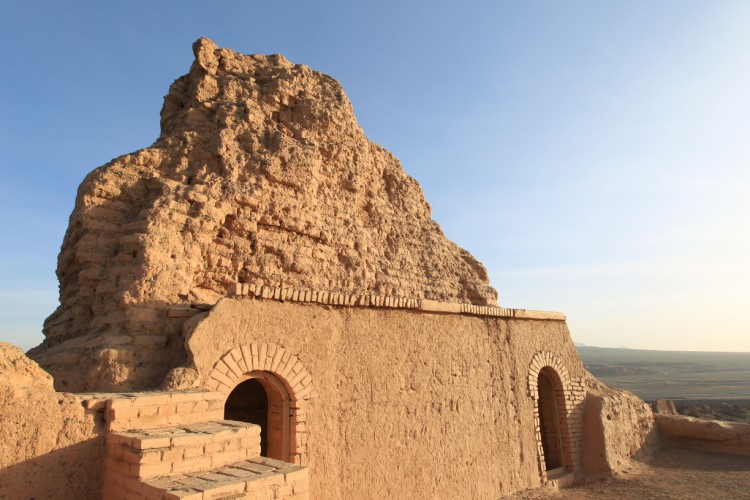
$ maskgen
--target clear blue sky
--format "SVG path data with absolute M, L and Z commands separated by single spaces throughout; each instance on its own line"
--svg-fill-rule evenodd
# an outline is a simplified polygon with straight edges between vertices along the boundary
M 27 0 L 0 4 L 0 27 L 5 45 L 0 76 L 0 228 L 0 339 L 28 348 L 41 342 L 41 322 L 57 305 L 56 259 L 78 185 L 87 172 L 119 155 L 149 146 L 157 137 L 162 98 L 173 80 L 187 71 L 192 60 L 191 43 L 202 35 L 243 53 L 279 53 L 340 80 L 368 137 L 398 155 L 408 173 L 421 183 L 444 232 L 486 264 L 503 306 L 566 312 L 573 339 L 590 345 L 666 349 L 750 351 L 750 2 L 742 1 L 377 1 L 287 1 L 281 2 L 213 1 L 41 2 Z

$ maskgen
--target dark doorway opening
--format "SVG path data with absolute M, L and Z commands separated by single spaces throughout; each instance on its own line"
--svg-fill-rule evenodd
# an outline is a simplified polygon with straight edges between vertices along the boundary
M 287 461 L 290 459 L 291 445 L 290 438 L 293 434 L 291 429 L 290 408 L 290 399 L 285 386 L 280 380 L 270 373 L 261 371 L 250 372 L 250 378 L 238 384 L 230 394 L 225 404 L 224 419 L 253 423 L 260 426 L 261 447 L 260 452 L 261 456 Z
M 538 405 L 541 437 L 546 472 L 564 467 L 562 439 L 560 421 L 560 403 L 561 389 L 558 376 L 551 368 L 545 367 L 538 374 L 538 392 L 539 398 Z
M 268 398 L 265 389 L 258 379 L 249 379 L 239 384 L 232 392 L 225 403 L 224 418 L 227 420 L 232 420 L 252 423 L 260 426 L 261 452 L 261 456 L 267 456 L 268 450 Z

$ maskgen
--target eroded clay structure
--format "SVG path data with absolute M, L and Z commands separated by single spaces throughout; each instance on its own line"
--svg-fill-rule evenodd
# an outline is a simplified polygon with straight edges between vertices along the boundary
M 492 498 L 551 482 L 565 484 L 587 475 L 612 473 L 653 439 L 653 421 L 649 408 L 631 394 L 608 390 L 583 369 L 562 314 L 500 307 L 482 264 L 442 235 L 418 186 L 389 152 L 367 140 L 340 85 L 335 80 L 278 56 L 242 55 L 201 38 L 194 46 L 195 61 L 189 73 L 172 84 L 161 114 L 162 134 L 151 147 L 118 158 L 90 173 L 81 185 L 58 263 L 61 305 L 45 323 L 46 340 L 29 355 L 53 376 L 57 392 L 18 380 L 2 392 L 5 406 L 14 408 L 1 428 L 10 440 L 24 441 L 23 432 L 42 436 L 41 424 L 19 430 L 23 412 L 52 398 L 64 409 L 49 414 L 54 442 L 39 438 L 34 449 L 3 450 L 2 494 L 45 497 L 51 486 L 28 481 L 43 470 L 69 478 L 54 485 L 70 497 L 139 498 Z M 56 454 L 67 459 L 53 467 L 48 458 Z

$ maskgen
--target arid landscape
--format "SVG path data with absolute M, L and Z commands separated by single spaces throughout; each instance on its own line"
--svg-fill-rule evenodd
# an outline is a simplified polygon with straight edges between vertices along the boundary
M 750 353 L 693 352 L 683 351 L 662 351 L 616 348 L 604 348 L 578 345 L 577 349 L 587 370 L 608 385 L 628 390 L 648 402 L 663 399 L 673 400 L 679 413 L 695 417 L 716 419 L 733 422 L 750 423 Z

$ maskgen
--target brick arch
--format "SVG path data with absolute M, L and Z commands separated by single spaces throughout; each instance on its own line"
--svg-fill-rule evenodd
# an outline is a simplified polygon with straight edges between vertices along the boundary
M 571 421 L 570 417 L 572 408 L 569 402 L 571 398 L 571 380 L 567 369 L 558 356 L 546 351 L 539 351 L 533 357 L 530 363 L 528 377 L 528 394 L 533 399 L 535 434 L 537 445 L 538 464 L 540 473 L 545 480 L 550 479 L 548 475 L 547 464 L 545 460 L 542 431 L 543 426 L 540 417 L 540 396 L 539 392 L 540 372 L 544 371 L 545 376 L 551 376 L 554 384 L 556 401 L 553 402 L 557 415 L 562 448 L 561 452 L 562 460 L 562 468 L 573 468 L 572 448 L 570 439 L 571 433 Z
M 245 345 L 237 346 L 228 351 L 217 361 L 208 377 L 207 386 L 224 394 L 226 399 L 240 383 L 253 378 L 264 378 L 269 381 L 268 373 L 281 384 L 286 391 L 288 399 L 290 430 L 290 441 L 289 458 L 297 464 L 306 465 L 307 459 L 307 435 L 306 416 L 308 403 L 312 396 L 312 377 L 295 354 L 281 346 L 271 343 L 253 343 Z
M 529 396 L 535 399 L 538 399 L 538 391 L 537 382 L 539 373 L 543 368 L 548 367 L 552 368 L 558 375 L 562 383 L 563 389 L 567 391 L 570 388 L 571 382 L 567 369 L 558 356 L 548 351 L 538 351 L 533 357 L 530 363 L 528 378 L 528 386 Z

